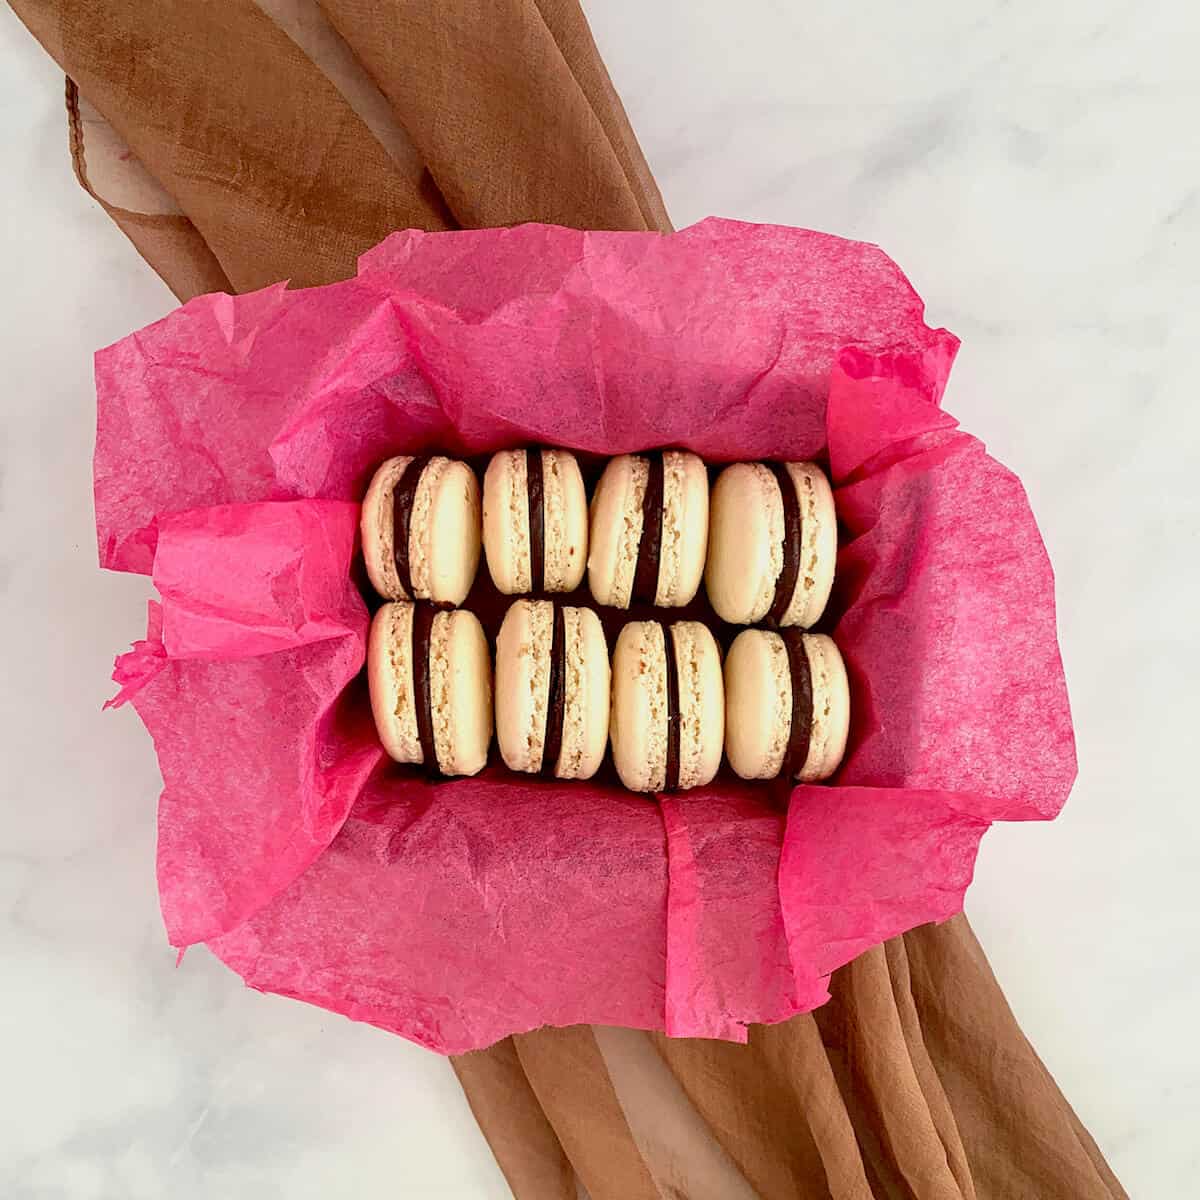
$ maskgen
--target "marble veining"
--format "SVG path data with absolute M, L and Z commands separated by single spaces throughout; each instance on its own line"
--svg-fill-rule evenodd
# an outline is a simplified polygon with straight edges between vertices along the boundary
M 1056 824 L 997 827 L 986 840 L 967 908 L 1021 1022 L 1133 1196 L 1182 1197 L 1194 1192 L 1200 1119 L 1199 807 L 1194 798 L 1200 591 L 1200 418 L 1194 390 L 1200 374 L 1200 146 L 1199 15 L 1189 0 L 874 6 L 719 0 L 590 0 L 595 33 L 678 226 L 711 214 L 811 226 L 881 243 L 927 299 L 930 317 L 964 338 L 946 406 L 1024 478 L 1056 566 L 1063 649 L 1076 715 L 1082 771 L 1073 799 Z M 0 137 L 9 185 L 0 190 L 6 368 L 0 418 L 0 589 L 3 848 L 0 852 L 0 1062 L 0 1195 L 28 1200 L 171 1200 L 414 1196 L 501 1197 L 508 1194 L 445 1063 L 400 1040 L 286 1000 L 251 993 L 201 949 L 177 969 L 161 934 L 152 873 L 158 779 L 150 743 L 132 712 L 100 714 L 112 655 L 144 629 L 145 580 L 98 574 L 90 524 L 91 352 L 169 310 L 171 297 L 70 175 L 59 76 L 6 7 L 0 9 Z

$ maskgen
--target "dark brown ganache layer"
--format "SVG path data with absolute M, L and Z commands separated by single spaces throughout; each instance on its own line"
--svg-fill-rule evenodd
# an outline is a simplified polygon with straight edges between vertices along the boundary
M 788 741 L 780 773 L 788 780 L 794 779 L 804 766 L 810 750 L 813 713 L 813 694 L 811 669 L 804 643 L 804 634 L 799 628 L 791 627 L 780 631 L 787 653 L 791 681 L 792 703 Z
M 530 544 L 530 558 L 531 570 L 530 591 L 536 594 L 545 590 L 545 503 L 542 452 L 537 448 L 527 448 L 525 452 L 526 464 L 528 517 Z
M 412 458 L 405 467 L 393 490 L 393 553 L 395 566 L 400 583 L 406 597 L 413 600 L 417 598 L 413 589 L 409 548 L 415 495 L 422 475 L 432 456 L 426 455 Z
M 661 556 L 664 507 L 664 465 L 662 452 L 655 452 L 645 456 L 649 469 L 642 505 L 642 523 L 631 600 L 648 605 L 655 605 Z
M 430 656 L 432 627 L 437 611 L 433 606 L 417 603 L 413 611 L 411 656 L 414 692 L 414 703 L 418 735 L 424 765 L 428 773 L 436 774 L 439 770 L 433 729 Z
M 783 506 L 784 524 L 782 569 L 776 583 L 774 597 L 766 619 L 775 625 L 781 622 L 791 604 L 799 574 L 802 544 L 802 514 L 794 482 L 785 464 L 777 462 L 766 463 L 774 475 L 780 490 Z
M 666 671 L 667 711 L 667 740 L 664 791 L 673 791 L 679 788 L 681 724 L 679 679 L 673 627 L 662 624 Z
M 558 759 L 561 751 L 565 713 L 566 657 L 564 612 L 561 605 L 553 604 L 553 630 L 551 642 L 547 708 L 541 769 L 542 774 L 549 777 L 555 776 Z

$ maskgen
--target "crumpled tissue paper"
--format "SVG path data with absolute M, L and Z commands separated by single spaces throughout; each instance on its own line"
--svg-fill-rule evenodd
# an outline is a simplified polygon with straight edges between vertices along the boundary
M 537 1026 L 593 1022 L 744 1041 L 747 1022 L 775 1022 L 823 1003 L 830 971 L 885 938 L 958 911 L 989 822 L 1054 817 L 1075 778 L 1074 740 L 1055 630 L 1053 575 L 1020 482 L 939 407 L 958 339 L 924 323 L 922 300 L 879 248 L 809 231 L 711 219 L 676 234 L 584 233 L 548 226 L 432 234 L 399 232 L 363 258 L 357 278 L 318 289 L 201 297 L 97 355 L 96 527 L 103 566 L 152 574 L 162 600 L 152 604 L 147 637 L 118 661 L 115 677 L 153 735 L 162 771 L 157 879 L 171 944 L 205 943 L 253 987 L 313 1002 L 452 1054 Z M 362 673 L 368 617 L 356 540 L 357 506 L 373 468 L 388 455 L 431 448 L 467 456 L 537 441 L 600 456 L 672 445 L 717 461 L 819 457 L 829 465 L 843 529 L 832 612 L 851 678 L 854 717 L 848 755 L 832 786 L 797 786 L 784 800 L 722 774 L 710 787 L 651 801 L 609 784 L 551 783 L 490 768 L 474 779 L 433 782 L 387 761 L 375 739 Z

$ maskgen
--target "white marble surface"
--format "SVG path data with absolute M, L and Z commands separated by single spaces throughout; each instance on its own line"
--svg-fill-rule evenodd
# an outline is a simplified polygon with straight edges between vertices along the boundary
M 775 0 L 592 0 L 594 30 L 679 226 L 710 213 L 812 226 L 882 243 L 907 270 L 939 322 L 965 339 L 946 405 L 1024 477 L 1058 570 L 1062 640 L 1075 708 L 1082 768 L 1073 800 L 1056 824 L 998 827 L 987 837 L 968 910 L 1020 1020 L 1133 1196 L 1177 1200 L 1195 1194 L 1200 1122 L 1200 807 L 1196 803 L 1200 571 L 1200 343 L 1194 329 L 1200 274 L 1200 17 L 1190 0 L 853 5 Z M 400 1040 L 285 1000 L 253 994 L 201 950 L 176 971 L 160 930 L 152 873 L 157 776 L 151 746 L 132 711 L 100 715 L 112 655 L 142 631 L 146 582 L 96 571 L 89 490 L 92 350 L 165 313 L 171 298 L 70 176 L 58 76 L 5 7 L 0 9 L 0 250 L 5 367 L 0 415 L 0 737 L 4 834 L 0 863 L 0 1195 L 20 1199 L 501 1197 L 507 1194 L 445 1063 Z

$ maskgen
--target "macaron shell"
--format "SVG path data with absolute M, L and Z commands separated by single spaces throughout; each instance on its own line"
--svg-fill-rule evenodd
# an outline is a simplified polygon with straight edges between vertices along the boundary
M 724 667 L 725 706 L 725 753 L 734 772 L 745 780 L 773 779 L 779 775 L 787 748 L 791 725 L 792 690 L 787 652 L 781 637 L 772 631 L 744 630 L 733 640 L 726 657 Z
M 555 772 L 559 778 L 588 779 L 598 770 L 603 760 L 609 736 L 611 675 L 607 645 L 602 625 L 596 613 L 589 609 L 570 607 L 564 609 L 564 628 L 566 636 L 566 669 L 564 683 L 564 726 L 562 744 Z
M 486 638 L 478 619 L 466 609 L 438 613 L 433 622 L 430 651 L 430 685 L 435 749 L 442 774 L 459 776 L 475 774 L 485 766 L 493 727 L 492 674 Z
M 720 653 L 711 631 L 700 622 L 682 621 L 671 626 L 671 636 L 679 680 L 680 748 L 679 788 L 686 789 L 704 785 L 711 781 L 720 766 L 725 730 L 725 702 Z
M 531 590 L 530 538 L 525 450 L 505 450 L 494 454 L 485 472 L 483 488 L 483 543 L 489 571 L 496 588 L 503 594 L 519 594 Z
M 690 603 L 698 591 L 703 574 L 708 545 L 709 491 L 707 468 L 699 457 L 688 452 L 670 451 L 664 453 L 664 512 L 659 574 L 655 604 L 665 607 L 681 607 Z
M 831 593 L 836 568 L 837 546 L 837 524 L 834 498 L 828 479 L 818 465 L 807 462 L 785 464 L 795 486 L 801 510 L 802 541 L 800 567 L 792 600 L 780 623 L 784 626 L 798 625 L 807 628 L 816 623 L 823 613 Z
M 394 761 L 419 764 L 423 759 L 417 728 L 411 650 L 414 606 L 406 601 L 384 604 L 372 619 L 367 648 L 367 663 L 369 694 L 377 731 L 385 750 Z
M 364 559 L 369 579 L 379 595 L 393 600 L 428 599 L 438 603 L 460 604 L 469 591 L 477 573 L 480 548 L 480 502 L 478 481 L 468 464 L 438 456 L 429 459 L 418 485 L 409 540 L 409 566 L 416 597 L 407 596 L 396 571 L 394 551 L 394 490 L 413 457 L 400 455 L 381 464 L 372 479 L 361 507 L 360 528 Z
M 813 686 L 813 719 L 809 752 L 804 765 L 797 777 L 800 782 L 809 783 L 827 779 L 836 771 L 844 756 L 848 737 L 850 718 L 850 700 L 847 674 L 841 654 L 833 640 L 825 635 L 804 635 L 804 646 L 808 656 Z
M 736 463 L 722 470 L 712 490 L 705 583 L 711 605 L 724 621 L 746 625 L 762 619 L 770 609 L 777 579 L 782 568 L 782 545 L 784 529 L 783 505 L 774 476 L 768 467 L 755 463 Z
M 609 461 L 597 484 L 591 504 L 588 567 L 589 588 L 598 604 L 626 609 L 630 603 L 642 526 L 642 507 L 649 467 L 645 460 L 631 455 L 623 455 Z
M 497 738 L 503 760 L 512 771 L 535 772 L 541 770 L 548 702 L 551 648 L 553 635 L 553 608 L 549 601 L 518 600 L 508 608 L 497 637 L 495 677 L 496 692 L 495 715 Z
M 434 484 L 428 520 L 417 529 L 417 539 L 409 538 L 417 552 L 412 563 L 414 585 L 420 594 L 423 584 L 427 589 L 429 598 L 437 603 L 461 604 L 473 585 L 478 569 L 481 544 L 481 508 L 480 487 L 474 472 L 465 462 L 448 460 Z
M 612 665 L 612 704 L 610 731 L 615 766 L 624 785 L 632 791 L 658 791 L 664 786 L 666 767 L 667 686 L 663 628 L 657 621 L 628 623 L 619 633 L 614 650 Z
M 565 592 L 575 590 L 582 581 L 587 562 L 589 537 L 587 500 L 582 475 L 574 455 L 564 450 L 543 450 L 542 454 L 543 468 L 546 591 Z
M 392 498 L 395 486 L 410 461 L 412 456 L 399 456 L 387 460 L 377 469 L 370 483 L 362 504 L 360 519 L 361 542 L 368 576 L 376 592 L 384 598 L 396 600 L 409 599 L 400 583 L 395 566 L 393 540 L 394 523 Z

